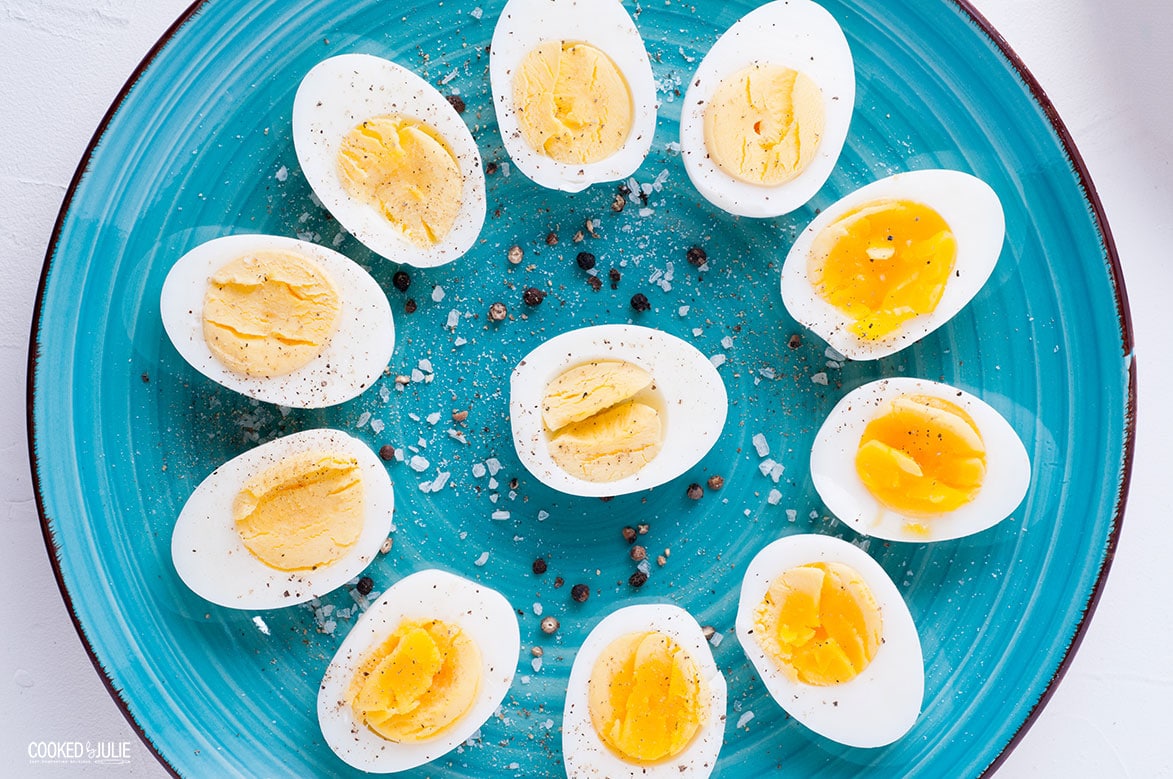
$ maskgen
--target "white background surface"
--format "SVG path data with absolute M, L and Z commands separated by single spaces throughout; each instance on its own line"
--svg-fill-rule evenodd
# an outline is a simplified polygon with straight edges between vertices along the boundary
M 974 0 L 1044 86 L 1071 131 L 1098 188 L 1118 244 L 1132 306 L 1140 376 L 1140 421 L 1131 494 L 1115 565 L 1083 646 L 1046 709 L 999 772 L 999 777 L 1173 777 L 1173 563 L 1169 556 L 1173 423 L 1167 389 L 1173 381 L 1170 339 L 1173 286 L 1173 188 L 1170 184 L 1173 131 L 1173 47 L 1173 4 L 1160 0 Z M 0 167 L 0 274 L 0 469 L 2 622 L 0 648 L 0 772 L 7 776 L 166 776 L 109 697 L 71 624 L 51 571 L 32 496 L 24 418 L 27 341 L 37 282 L 50 232 L 68 183 L 96 125 L 137 63 L 185 6 L 188 0 L 4 0 L 0 5 Z M 73 766 L 66 770 L 28 764 L 29 741 L 129 741 L 130 763 L 119 767 Z

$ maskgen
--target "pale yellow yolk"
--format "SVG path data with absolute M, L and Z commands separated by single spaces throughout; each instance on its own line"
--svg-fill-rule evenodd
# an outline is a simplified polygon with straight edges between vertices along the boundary
M 660 452 L 663 439 L 662 419 L 656 408 L 644 401 L 653 399 L 646 391 L 654 388 L 652 376 L 645 370 L 633 364 L 620 361 L 597 361 L 572 368 L 556 377 L 547 387 L 542 402 L 543 421 L 548 434 L 548 446 L 552 458 L 557 465 L 578 478 L 599 483 L 618 480 L 638 472 Z
M 668 635 L 658 632 L 642 632 L 619 637 L 605 648 L 594 665 L 588 685 L 588 704 L 592 725 L 602 741 L 624 759 L 636 762 L 649 763 L 673 757 L 685 749 L 709 716 L 706 685 L 693 658 Z
M 398 115 L 387 115 L 370 119 L 355 127 L 342 141 L 337 158 L 337 168 L 344 188 L 352 197 L 372 205 L 411 243 L 427 249 L 442 240 L 455 224 L 462 205 L 463 177 L 457 160 L 438 131 L 420 120 Z
M 855 569 L 842 564 L 820 562 L 788 569 L 775 579 L 754 613 L 754 634 L 762 648 L 780 670 L 792 680 L 815 686 L 827 686 L 846 682 L 854 678 L 870 664 L 882 641 L 882 617 L 870 589 Z
M 437 735 L 467 712 L 476 699 L 481 679 L 481 655 L 476 643 L 457 626 L 438 620 L 423 621 L 405 620 L 382 645 L 362 661 L 349 688 L 352 709 L 357 719 L 381 737 L 394 742 L 420 742 Z
M 904 322 L 916 316 L 930 313 L 936 309 L 956 262 L 957 244 L 949 226 L 937 212 L 926 205 L 908 201 L 884 200 L 868 204 L 849 212 L 827 226 L 815 237 L 808 262 L 809 275 L 818 295 L 854 320 L 847 329 L 861 338 L 878 339 L 897 331 Z
M 975 422 L 962 408 L 946 400 L 934 397 L 913 395 L 896 398 L 882 414 L 869 422 L 861 438 L 855 461 L 857 471 L 864 484 L 877 500 L 895 510 L 912 515 L 929 516 L 954 510 L 970 502 L 981 489 L 986 469 L 986 448 Z
M 250 479 L 236 496 L 233 506 L 235 526 L 246 548 L 261 561 L 274 568 L 285 571 L 312 569 L 332 563 L 344 556 L 357 541 L 363 529 L 364 509 L 361 472 L 356 459 L 342 454 L 313 452 L 294 456 L 280 462 Z
M 587 44 L 556 41 L 546 41 L 530 52 L 521 63 L 514 78 L 513 95 L 522 136 L 531 147 L 556 161 L 567 164 L 589 164 L 605 159 L 620 149 L 630 133 L 634 122 L 634 107 L 629 88 L 622 73 L 605 53 Z
M 726 78 L 718 86 L 704 112 L 704 132 L 706 149 L 714 163 L 725 172 L 737 179 L 755 185 L 776 186 L 795 178 L 807 168 L 815 155 L 824 130 L 825 114 L 821 90 L 809 77 L 792 69 L 776 65 L 752 65 Z
M 260 253 L 237 259 L 224 265 L 211 277 L 204 297 L 202 318 L 204 339 L 215 358 L 230 370 L 252 377 L 270 377 L 284 375 L 303 367 L 321 354 L 336 329 L 340 312 L 340 298 L 328 275 L 309 259 L 294 254 Z

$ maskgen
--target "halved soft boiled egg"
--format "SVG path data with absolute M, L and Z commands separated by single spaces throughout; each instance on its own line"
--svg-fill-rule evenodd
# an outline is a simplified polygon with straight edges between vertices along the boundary
M 364 54 L 346 54 L 323 60 L 305 75 L 296 94 L 292 114 L 294 145 L 303 173 L 319 200 L 349 232 L 373 251 L 394 262 L 426 268 L 448 263 L 462 256 L 478 239 L 486 213 L 485 183 L 479 152 L 470 132 L 452 105 L 437 89 L 412 72 L 390 61 Z
M 1031 481 L 1031 466 L 1024 444 L 1004 417 L 978 397 L 949 385 L 911 378 L 888 378 L 869 383 L 849 393 L 834 407 L 816 435 L 811 454 L 811 476 L 820 497 L 837 517 L 862 534 L 895 541 L 922 542 L 949 540 L 986 530 L 1006 518 L 1021 504 Z
M 728 398 L 722 379 L 709 359 L 683 340 L 655 329 L 629 325 L 603 325 L 571 331 L 550 339 L 529 353 L 515 368 L 510 378 L 510 415 L 514 444 L 522 463 L 541 482 L 565 493 L 586 496 L 616 496 L 654 487 L 685 473 L 711 449 L 722 431 L 728 411 Z
M 773 217 L 794 211 L 813 197 L 827 180 L 838 159 L 847 136 L 855 99 L 855 73 L 850 49 L 839 23 L 821 6 L 809 0 L 775 0 L 748 13 L 723 33 L 704 57 L 686 91 L 680 119 L 680 144 L 687 174 L 700 193 L 714 205 L 732 214 L 751 217 Z
M 736 635 L 771 696 L 789 715 L 814 732 L 848 746 L 869 748 L 887 745 L 905 735 L 918 719 L 924 695 L 923 657 L 918 634 L 907 607 L 894 583 L 876 561 L 853 544 L 830 536 L 804 534 L 785 537 L 766 546 L 752 559 L 743 580 L 736 620 Z
M 576 655 L 569 677 L 562 725 L 565 768 L 570 779 L 588 777 L 665 779 L 682 776 L 706 777 L 712 773 L 723 742 L 728 689 L 696 620 L 681 608 L 666 603 L 625 607 L 610 614 L 592 629 Z
M 655 84 L 648 55 L 634 22 L 618 0 L 509 0 L 501 11 L 491 43 L 490 79 L 499 130 L 507 153 L 522 173 L 543 187 L 571 192 L 581 191 L 593 183 L 618 180 L 630 176 L 641 165 L 651 146 L 656 122 Z
M 233 235 L 208 241 L 187 252 L 170 270 L 161 289 L 160 310 L 165 331 L 180 355 L 200 373 L 228 388 L 259 400 L 296 408 L 319 408 L 339 404 L 359 395 L 379 378 L 391 357 L 395 342 L 395 328 L 386 294 L 365 270 L 338 252 L 308 242 L 270 235 Z
M 485 586 L 440 570 L 427 570 L 407 576 L 392 586 L 366 611 L 347 636 L 327 668 L 318 695 L 318 719 L 327 744 L 347 764 L 370 773 L 391 773 L 404 771 L 439 758 L 472 736 L 501 704 L 513 680 L 520 651 L 518 618 L 503 595 Z
M 987 183 L 971 175 L 953 170 L 925 170 L 896 174 L 858 189 L 826 209 L 800 234 L 787 255 L 781 274 L 781 295 L 790 314 L 846 357 L 856 360 L 877 359 L 898 352 L 944 325 L 975 296 L 990 276 L 1000 255 L 1005 232 L 1005 216 L 998 196 Z
M 278 438 L 235 457 L 208 475 L 188 498 L 176 522 L 171 545 L 173 562 L 180 578 L 194 593 L 218 605 L 240 609 L 271 609 L 301 603 L 330 592 L 360 573 L 378 554 L 391 529 L 394 506 L 393 487 L 384 465 L 366 444 L 336 429 L 314 429 Z

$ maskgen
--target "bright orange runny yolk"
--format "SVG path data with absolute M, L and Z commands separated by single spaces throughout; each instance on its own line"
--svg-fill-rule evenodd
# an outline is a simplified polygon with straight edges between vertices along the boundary
M 808 262 L 808 273 L 818 295 L 853 320 L 848 329 L 861 339 L 879 339 L 895 332 L 908 320 L 936 309 L 955 264 L 957 251 L 956 239 L 942 216 L 927 205 L 904 200 L 882 200 L 867 204 L 847 213 L 823 228 L 814 240 Z
M 972 500 L 981 488 L 986 471 L 986 448 L 975 422 L 962 408 L 947 400 L 929 396 L 910 395 L 895 398 L 886 410 L 867 425 L 861 439 L 855 462 L 859 476 L 872 495 L 884 505 L 901 512 L 917 516 L 927 516 L 952 511 Z

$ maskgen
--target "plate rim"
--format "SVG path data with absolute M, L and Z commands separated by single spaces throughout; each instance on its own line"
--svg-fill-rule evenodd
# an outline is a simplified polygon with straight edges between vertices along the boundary
M 979 775 L 987 778 L 1001 766 L 1031 728 L 1067 672 L 1083 640 L 1102 595 L 1117 549 L 1130 487 L 1135 447 L 1137 407 L 1137 371 L 1132 318 L 1119 253 L 1101 200 L 1087 166 L 1073 138 L 1042 85 L 1003 36 L 969 0 L 943 0 L 967 15 L 980 34 L 984 34 L 1012 67 L 1042 111 L 1070 163 L 1101 240 L 1114 292 L 1117 322 L 1128 380 L 1124 424 L 1123 458 L 1112 523 L 1103 560 L 1075 632 L 1050 680 L 1014 734 Z M 116 94 L 88 142 L 64 194 L 47 245 L 37 287 L 31 321 L 26 372 L 26 434 L 34 497 L 42 534 L 56 583 L 72 624 L 97 674 L 125 719 L 162 768 L 175 778 L 180 776 L 133 714 L 88 636 L 64 579 L 59 546 L 47 512 L 37 448 L 35 414 L 39 340 L 47 283 L 59 246 L 61 233 L 72 206 L 76 191 L 89 171 L 90 162 L 109 125 L 142 76 L 174 38 L 212 0 L 193 0 L 151 46 Z

